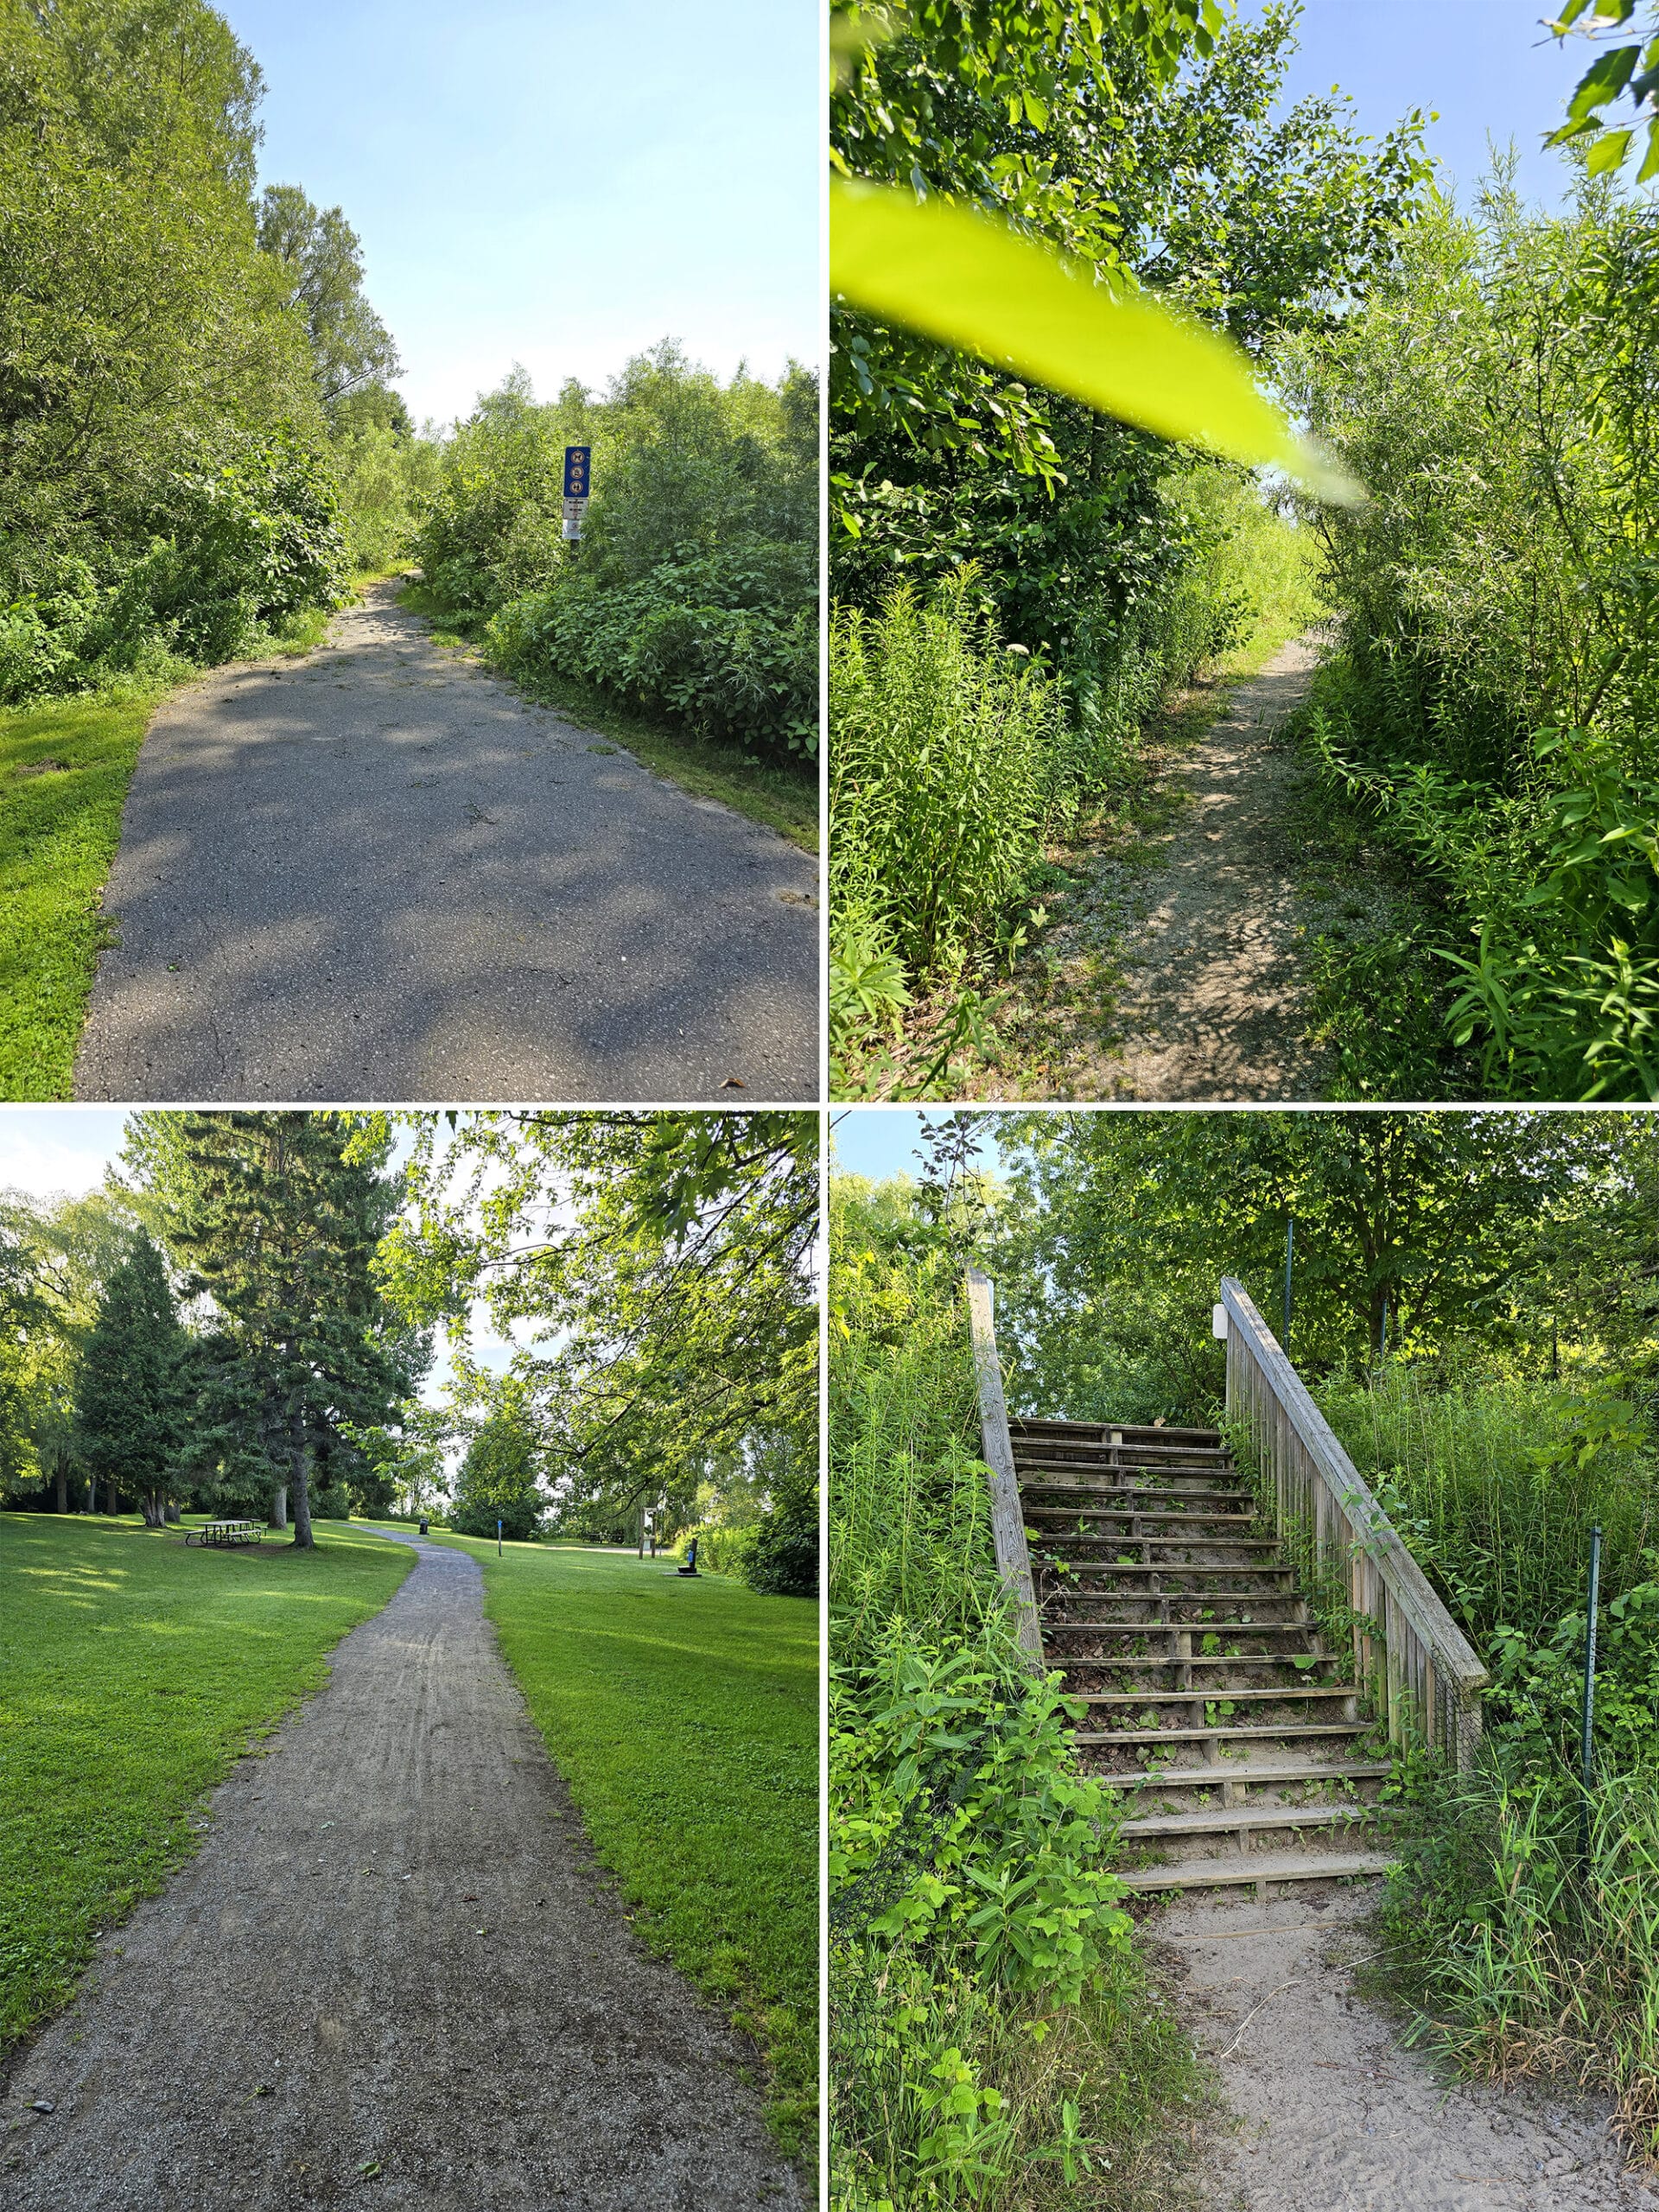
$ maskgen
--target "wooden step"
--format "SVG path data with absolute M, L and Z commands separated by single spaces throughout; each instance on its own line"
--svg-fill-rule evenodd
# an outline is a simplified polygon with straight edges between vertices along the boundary
M 1096 1732 L 1071 1731 L 1071 1740 L 1079 1747 L 1127 1748 L 1138 1745 L 1173 1746 L 1185 1743 L 1217 1743 L 1337 1737 L 1358 1738 L 1373 1732 L 1378 1724 L 1373 1720 L 1332 1722 L 1292 1721 L 1272 1724 L 1221 1725 L 1205 1727 Z M 1217 1780 L 1224 1778 L 1221 1761 L 1216 1763 Z
M 1052 1548 L 1053 1557 L 1068 1556 L 1057 1548 L 1080 1543 L 1117 1544 L 1124 1549 L 1135 1545 L 1148 1552 L 1199 1548 L 1235 1555 L 1250 1552 L 1276 1554 L 1279 1548 L 1276 1538 L 1249 1539 L 1236 1537 L 1212 1537 L 1204 1533 L 1161 1536 L 1091 1536 L 1085 1534 L 1068 1535 L 1058 1533 L 1044 1533 L 1038 1541 Z M 1138 1562 L 1084 1561 L 1073 1564 L 1134 1564 Z M 1276 1567 L 1277 1560 L 1269 1560 L 1269 1566 Z M 1191 1562 L 1194 1564 L 1211 1564 L 1215 1562 Z
M 1165 1484 L 1134 1489 L 1115 1484 L 1039 1483 L 1022 1484 L 1022 1491 L 1048 1492 L 1058 1490 L 1074 1491 L 1090 1497 L 1123 1497 L 1127 1502 L 1173 1497 L 1186 1501 L 1205 1499 L 1235 1505 L 1243 1498 L 1248 1502 L 1249 1494 L 1238 1490 L 1179 1491 Z M 1027 1509 L 1045 1511 L 1085 1510 L 1119 1511 L 1134 1510 L 1129 1503 L 1123 1508 L 1071 1509 L 1058 1506 Z
M 1219 1432 L 1213 1428 L 1179 1427 L 1164 1425 L 1138 1425 L 1111 1421 L 1075 1421 L 1057 1417 L 1025 1416 L 1010 1421 L 1011 1433 L 1016 1438 L 1029 1436 L 1081 1436 L 1095 1441 L 1118 1435 L 1126 1444 L 1145 1441 L 1198 1442 L 1213 1448 L 1223 1448 Z
M 1119 1658 L 1106 1656 L 1061 1661 L 1055 1670 L 1068 1673 L 1085 1669 L 1116 1671 L 1179 1668 L 1287 1667 L 1292 1663 L 1288 1656 L 1274 1654 L 1200 1655 L 1168 1654 Z M 1326 1667 L 1338 1663 L 1332 1656 L 1309 1654 L 1318 1665 Z M 1319 1679 L 1308 1669 L 1299 1670 L 1299 1678 Z M 1224 1690 L 1212 1690 L 1205 1694 L 1215 1696 L 1230 1694 Z M 1240 1691 L 1239 1695 L 1255 1695 L 1260 1693 Z
M 1230 1701 L 1234 1703 L 1300 1702 L 1306 1700 L 1354 1700 L 1361 1694 L 1354 1686 L 1288 1684 L 1262 1688 L 1227 1688 L 1217 1687 L 1187 1688 L 1148 1688 L 1142 1691 L 1102 1693 L 1065 1692 L 1068 1701 L 1094 1707 L 1138 1707 Z
M 1294 1622 L 1206 1622 L 1190 1621 L 1108 1622 L 1044 1621 L 1044 1635 L 1070 1634 L 1128 1637 L 1185 1631 L 1195 1635 L 1254 1635 L 1264 1633 L 1307 1636 L 1316 1625 L 1311 1620 Z
M 1339 1802 L 1332 1805 L 1213 1808 L 1189 1813 L 1136 1815 L 1122 1822 L 1119 1835 L 1130 1840 L 1176 1840 L 1185 1836 L 1238 1832 L 1258 1828 L 1332 1827 L 1370 1821 L 1376 1817 L 1376 1807 Z
M 1133 1505 L 1109 1508 L 1024 1507 L 1025 1516 L 1031 1520 L 1103 1521 L 1168 1524 L 1189 1528 L 1200 1524 L 1230 1527 L 1248 1527 L 1256 1521 L 1254 1512 L 1189 1512 L 1141 1509 Z
M 1106 1778 L 1109 1788 L 1121 1791 L 1169 1788 L 1214 1789 L 1224 1783 L 1240 1786 L 1280 1787 L 1387 1779 L 1394 1771 L 1391 1762 L 1332 1759 L 1309 1762 L 1258 1760 L 1229 1760 L 1156 1770 L 1144 1770 Z
M 1280 1578 L 1292 1577 L 1294 1570 L 1288 1565 L 1268 1564 L 1255 1567 L 1237 1560 L 1219 1563 L 1170 1561 L 1156 1562 L 1080 1561 L 1068 1564 L 1067 1577 L 1079 1573 L 1128 1574 L 1168 1573 L 1205 1574 L 1235 1573 L 1243 1571 Z M 1246 1591 L 1226 1594 L 1247 1597 L 1260 1593 Z
M 1128 1889 L 1140 1893 L 1227 1886 L 1253 1886 L 1262 1897 L 1273 1882 L 1340 1879 L 1382 1874 L 1396 1861 L 1388 1853 L 1283 1853 L 1257 1856 L 1243 1855 L 1205 1861 L 1193 1861 L 1122 1873 L 1119 1878 Z

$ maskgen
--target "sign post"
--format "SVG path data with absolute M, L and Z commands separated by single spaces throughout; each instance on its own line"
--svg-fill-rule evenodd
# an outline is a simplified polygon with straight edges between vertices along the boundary
M 567 446 L 564 455 L 563 487 L 563 538 L 575 543 L 581 538 L 582 520 L 590 491 L 591 449 L 589 446 Z
M 498 1558 L 501 1557 L 502 1532 L 503 1523 L 502 1519 L 498 1517 Z

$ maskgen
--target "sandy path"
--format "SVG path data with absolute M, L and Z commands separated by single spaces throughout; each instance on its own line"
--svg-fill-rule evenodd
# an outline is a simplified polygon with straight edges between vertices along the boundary
M 1239 686 L 1205 736 L 1181 762 L 1178 779 L 1192 795 L 1170 836 L 1167 857 L 1139 890 L 1147 905 L 1117 950 L 1128 971 L 1117 1000 L 1122 1043 L 1068 1087 L 1071 1096 L 1155 1101 L 1297 1099 L 1320 1096 L 1319 1059 L 1300 1041 L 1306 1017 L 1300 974 L 1294 867 L 1285 830 L 1287 794 L 1305 772 L 1291 752 L 1269 745 L 1271 733 L 1304 696 L 1319 654 L 1306 639 L 1284 645 L 1258 677 Z
M 0 2100 L 0 2202 L 11 2212 L 282 2212 L 352 2202 L 428 2212 L 686 2212 L 805 2202 L 736 2069 L 753 2058 L 676 1974 L 643 1948 L 597 1874 L 569 1800 L 481 1613 L 482 1573 L 467 1554 L 421 1543 L 419 1563 L 388 1606 L 337 1647 L 330 1684 L 274 1738 L 267 1758 L 244 1759 L 212 1799 L 213 1831 L 196 1859 L 136 1914 L 72 2007 L 29 2050 Z
M 334 620 L 326 645 L 302 659 L 227 668 L 193 683 L 160 709 L 139 755 L 104 904 L 121 941 L 101 957 L 74 1079 L 80 1099 L 560 1099 L 790 1101 L 816 1096 L 818 1022 L 817 861 L 769 830 L 657 778 L 629 753 L 544 710 L 438 645 L 386 583 Z
M 1354 1994 L 1350 1967 L 1374 1948 L 1367 1923 L 1380 1885 L 1309 1885 L 1266 1904 L 1193 1897 L 1166 1909 L 1147 1925 L 1173 1956 L 1182 2017 L 1202 2048 L 1217 2061 L 1223 2091 L 1241 2121 L 1236 2134 L 1221 2133 L 1200 2182 L 1212 2212 L 1655 2212 L 1659 2196 L 1626 2171 L 1601 2110 L 1548 2101 L 1535 2093 L 1440 2082 L 1427 2058 L 1399 2047 L 1392 2024 Z

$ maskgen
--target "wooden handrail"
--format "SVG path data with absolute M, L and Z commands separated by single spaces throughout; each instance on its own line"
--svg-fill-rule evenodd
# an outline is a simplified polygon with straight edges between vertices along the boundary
M 1264 1471 L 1272 1479 L 1280 1522 L 1299 1522 L 1307 1529 L 1319 1566 L 1341 1573 L 1348 1586 L 1358 1679 L 1370 1682 L 1396 1741 L 1410 1720 L 1428 1743 L 1440 1745 L 1461 1769 L 1472 1764 L 1481 1735 L 1479 1694 L 1491 1678 L 1382 1510 L 1242 1285 L 1225 1276 L 1219 1286 L 1226 1332 L 1227 1412 L 1247 1423 Z
M 992 1280 L 970 1266 L 966 1279 L 974 1357 L 978 1387 L 983 1459 L 990 1470 L 992 1520 L 999 1573 L 1016 1607 L 1016 1635 L 1022 1650 L 1039 1672 L 1043 1665 L 1043 1645 L 1011 1441 L 1001 1371 L 995 1343 Z

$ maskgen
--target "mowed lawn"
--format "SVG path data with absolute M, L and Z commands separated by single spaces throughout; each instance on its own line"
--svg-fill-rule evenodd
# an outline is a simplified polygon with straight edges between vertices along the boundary
M 96 1949 L 95 1939 L 195 1847 L 192 1808 L 251 1743 L 325 1678 L 327 1655 L 341 1637 L 385 1605 L 414 1561 L 408 1548 L 337 1524 L 320 1524 L 317 1549 L 308 1555 L 276 1539 L 249 1553 L 185 1548 L 176 1530 L 146 1531 L 137 1518 L 0 1513 L 0 2053 L 65 2001 Z
M 508 1544 L 498 1563 L 494 1543 L 447 1537 L 480 1557 L 485 1571 L 486 1610 L 551 1756 L 569 1786 L 600 1859 L 616 1875 L 641 1935 L 728 2010 L 765 2052 L 769 2115 L 786 2149 L 800 2147 L 817 2106 L 818 1967 L 818 1607 L 810 1599 L 762 1597 L 722 1577 L 678 1578 L 671 1562 L 568 1547 Z

